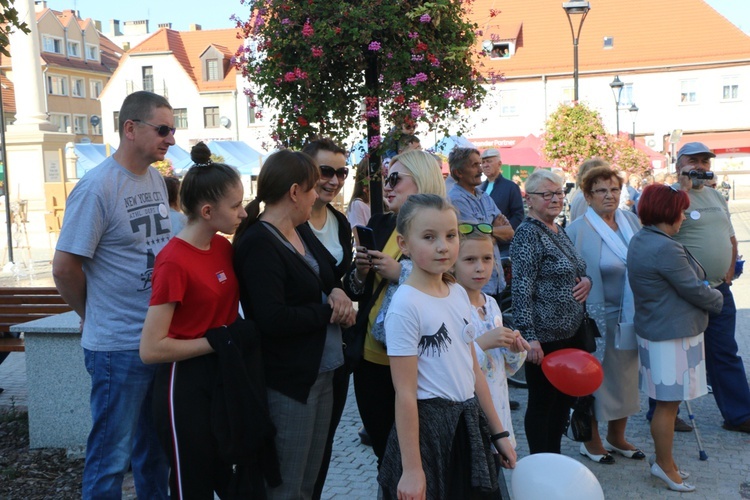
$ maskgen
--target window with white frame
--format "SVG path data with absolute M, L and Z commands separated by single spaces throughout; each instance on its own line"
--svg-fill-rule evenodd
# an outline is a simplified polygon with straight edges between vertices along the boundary
M 103 86 L 103 82 L 99 80 L 90 80 L 90 96 L 93 100 L 99 97 L 102 91 Z
M 500 116 L 515 116 L 518 114 L 517 109 L 517 90 L 504 90 L 500 92 Z
M 71 77 L 71 93 L 73 97 L 84 98 L 85 96 L 85 82 L 84 78 Z
M 90 44 L 86 44 L 86 58 L 87 60 L 91 60 L 98 61 L 99 59 L 99 47 L 96 45 Z
M 174 120 L 176 129 L 188 129 L 188 124 L 187 109 L 185 108 L 174 108 L 173 111 Z
M 204 107 L 204 128 L 215 128 L 219 127 L 220 123 L 219 111 L 219 107 Z
M 69 114 L 55 113 L 49 113 L 49 121 L 53 124 L 57 126 L 57 130 L 60 132 L 66 133 L 70 127 L 71 123 L 71 118 Z
M 221 80 L 224 76 L 220 72 L 220 67 L 218 59 L 207 59 L 206 62 L 206 80 L 211 81 Z
M 633 83 L 625 83 L 622 89 L 620 96 L 620 103 L 619 101 L 620 108 L 630 108 L 633 103 Z
M 88 130 L 88 119 L 87 115 L 74 115 L 73 119 L 74 133 L 84 135 L 82 134 L 87 134 Z
M 96 125 L 91 125 L 91 135 L 96 135 L 101 136 L 102 134 L 102 127 L 101 122 Z
M 254 125 L 258 125 L 262 123 L 262 117 L 263 109 L 260 103 L 256 101 L 256 107 L 252 107 L 251 104 L 254 100 L 249 96 L 247 96 L 247 109 L 248 113 L 247 116 L 247 120 L 248 126 Z
M 81 46 L 80 42 L 76 41 L 70 41 L 70 39 L 67 43 L 67 51 L 68 57 L 72 57 L 81 58 Z
M 722 84 L 722 94 L 721 101 L 734 101 L 739 100 L 739 84 L 740 80 L 738 76 L 727 76 L 723 77 Z
M 119 119 L 119 111 L 114 111 L 113 114 L 114 131 L 118 133 L 120 128 Z
M 689 79 L 687 80 L 682 80 L 680 83 L 680 104 L 691 104 L 697 102 L 697 79 Z
M 66 76 L 56 75 L 47 75 L 47 89 L 49 95 L 55 95 L 68 96 L 68 79 Z
M 63 51 L 63 42 L 62 38 L 59 38 L 48 35 L 43 35 L 42 40 L 43 50 L 46 52 L 56 53 L 61 54 Z

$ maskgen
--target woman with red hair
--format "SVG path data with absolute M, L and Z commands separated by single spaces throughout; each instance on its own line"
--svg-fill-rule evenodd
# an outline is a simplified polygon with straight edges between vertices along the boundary
M 638 343 L 641 390 L 656 401 L 656 408 L 650 425 L 656 453 L 652 458 L 651 474 L 665 482 L 670 490 L 685 492 L 694 491 L 695 487 L 683 481 L 690 475 L 675 464 L 672 452 L 675 420 L 680 402 L 707 394 L 706 369 L 704 358 L 703 333 L 707 325 L 709 312 L 720 312 L 723 302 L 721 293 L 707 285 L 705 271 L 683 246 L 672 238 L 678 231 L 685 217 L 684 212 L 689 206 L 688 194 L 669 186 L 654 184 L 645 188 L 639 202 L 639 216 L 644 227 L 630 241 L 627 260 L 628 277 L 634 296 L 635 315 L 634 324 Z

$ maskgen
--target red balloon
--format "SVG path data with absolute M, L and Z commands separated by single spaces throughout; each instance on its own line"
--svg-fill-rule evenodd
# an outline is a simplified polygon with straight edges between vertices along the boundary
M 578 397 L 589 395 L 596 391 L 603 381 L 603 370 L 600 362 L 592 355 L 580 349 L 566 348 L 551 353 L 543 358 L 542 365 L 543 372 L 552 385 L 560 391 L 568 395 Z

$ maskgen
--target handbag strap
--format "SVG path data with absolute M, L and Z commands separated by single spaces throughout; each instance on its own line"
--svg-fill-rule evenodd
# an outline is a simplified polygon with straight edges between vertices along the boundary
M 574 268 L 576 272 L 576 277 L 581 278 L 576 261 L 572 258 L 570 256 L 555 239 L 549 237 L 550 241 L 554 243 L 565 257 L 570 261 Z M 536 219 L 531 218 L 532 223 L 538 230 L 540 234 L 544 234 L 544 228 L 541 227 L 541 222 L 537 222 Z M 587 303 L 583 302 L 583 307 L 584 317 L 589 317 L 586 309 L 586 304 Z M 567 232 L 566 234 L 563 230 L 563 234 L 567 237 Z

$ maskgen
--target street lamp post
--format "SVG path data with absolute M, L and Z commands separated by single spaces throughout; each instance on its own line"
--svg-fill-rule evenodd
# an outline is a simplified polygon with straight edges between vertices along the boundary
M 564 10 L 570 25 L 574 51 L 574 102 L 577 102 L 579 98 L 578 87 L 578 44 L 582 26 L 587 15 L 591 8 L 590 3 L 585 0 L 572 0 L 561 4 Z M 571 15 L 580 16 L 577 32 L 574 30 Z
M 635 128 L 637 114 L 639 110 L 639 109 L 634 102 L 632 104 L 628 111 L 629 111 L 631 117 L 632 123 L 633 128 L 632 139 L 633 146 L 635 146 L 636 131 L 636 126 Z
M 613 81 L 608 85 L 611 87 L 615 101 L 616 109 L 616 137 L 619 137 L 620 130 L 619 123 L 619 110 L 621 98 L 622 91 L 624 87 L 624 83 L 620 80 L 618 75 L 616 75 Z

